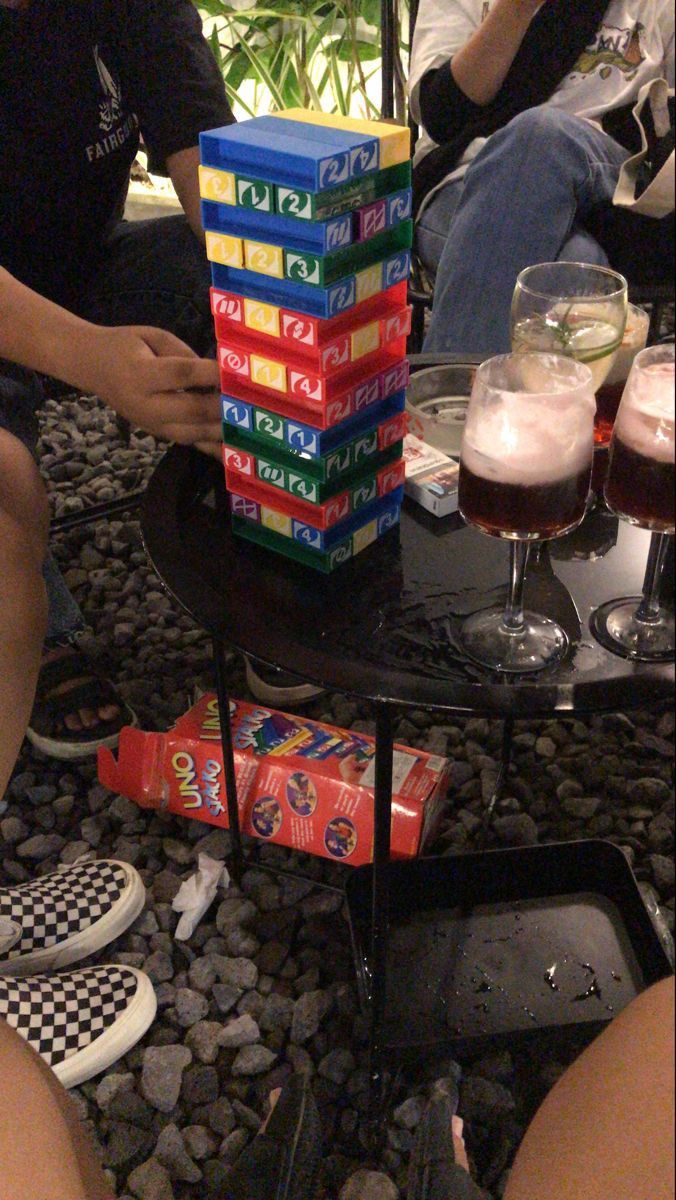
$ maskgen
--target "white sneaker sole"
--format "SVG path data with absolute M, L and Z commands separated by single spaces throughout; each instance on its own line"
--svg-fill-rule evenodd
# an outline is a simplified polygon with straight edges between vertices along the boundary
M 324 694 L 324 690 L 314 685 L 300 683 L 294 686 L 276 686 L 268 682 L 258 675 L 250 659 L 245 656 L 247 686 L 258 702 L 273 706 L 299 704 L 311 701 Z
M 112 860 L 100 860 L 113 862 L 126 872 L 127 885 L 121 896 L 106 915 L 86 929 L 63 942 L 0 963 L 0 976 L 22 978 L 36 974 L 50 974 L 76 963 L 106 946 L 124 933 L 143 911 L 146 901 L 146 889 L 137 871 L 129 864 Z
M 133 1048 L 144 1035 L 154 1020 L 158 1008 L 154 987 L 148 976 L 136 969 L 125 968 L 137 977 L 138 989 L 132 1001 L 115 1023 L 85 1049 L 53 1068 L 55 1075 L 67 1090 L 79 1085 L 99 1074 L 118 1061 Z
M 95 741 L 89 740 L 81 742 L 70 741 L 63 741 L 38 734 L 29 727 L 26 732 L 26 738 L 35 749 L 52 759 L 65 762 L 78 761 L 96 756 L 97 752 L 101 748 L 115 749 L 119 743 L 120 731 Z M 138 727 L 138 719 L 133 710 L 129 709 L 131 717 L 127 724 L 133 727 Z

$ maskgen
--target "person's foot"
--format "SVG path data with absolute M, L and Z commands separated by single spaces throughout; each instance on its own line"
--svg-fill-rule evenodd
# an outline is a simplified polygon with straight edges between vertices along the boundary
M 280 1200 L 315 1200 L 317 1180 L 322 1155 L 322 1139 L 320 1118 L 307 1078 L 295 1074 L 287 1083 L 277 1101 L 272 1096 L 273 1109 L 264 1127 L 240 1158 L 225 1182 L 223 1200 Z
M 417 1131 L 409 1168 L 407 1200 L 483 1200 L 484 1195 L 471 1178 L 463 1137 L 463 1123 L 457 1115 L 458 1093 L 455 1079 L 440 1080 L 434 1087 L 432 1096 Z
M 154 988 L 148 976 L 134 968 L 113 965 L 87 968 L 74 972 L 54 975 L 39 975 L 26 979 L 0 978 L 0 1018 L 25 1039 L 52 1069 L 64 1087 L 69 1089 L 79 1085 L 103 1071 L 129 1052 L 146 1032 L 154 1019 L 157 1005 Z
M 35 702 L 27 733 L 28 740 L 38 749 L 50 757 L 66 761 L 76 760 L 95 755 L 100 746 L 115 748 L 122 727 L 135 721 L 134 714 L 122 700 L 114 686 L 81 651 L 70 644 L 45 651 L 38 679 Z
M 247 684 L 252 694 L 258 702 L 275 707 L 282 706 L 295 706 L 312 701 L 324 694 L 324 689 L 308 684 L 303 683 L 295 676 L 264 664 L 247 656 L 245 660 Z
M 130 864 L 109 860 L 75 864 L 26 884 L 0 889 L 0 976 L 24 977 L 31 974 L 49 972 L 68 966 L 97 951 L 120 936 L 140 915 L 146 900 L 145 887 L 137 871 Z

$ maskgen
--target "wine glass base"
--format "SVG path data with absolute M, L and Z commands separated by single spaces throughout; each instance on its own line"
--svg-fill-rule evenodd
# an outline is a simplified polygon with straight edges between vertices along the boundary
M 541 670 L 555 664 L 563 658 L 568 648 L 568 637 L 562 628 L 551 619 L 529 611 L 524 614 L 524 624 L 520 631 L 511 631 L 504 626 L 504 610 L 496 609 L 479 612 L 467 618 L 463 623 L 459 638 L 461 646 L 468 658 L 481 665 L 497 671 L 521 674 Z
M 636 613 L 641 601 L 641 596 L 636 596 L 607 602 L 593 612 L 590 622 L 590 629 L 601 645 L 612 652 L 625 658 L 651 662 L 669 661 L 673 659 L 676 646 L 676 625 L 673 610 L 661 609 L 657 619 L 649 622 L 636 620 Z

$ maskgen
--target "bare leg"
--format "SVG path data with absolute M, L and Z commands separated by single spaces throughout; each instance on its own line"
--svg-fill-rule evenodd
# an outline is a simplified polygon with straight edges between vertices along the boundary
M 33 702 L 47 615 L 47 600 L 41 568 L 45 553 L 48 519 L 46 495 L 35 464 L 26 448 L 6 431 L 0 429 L 0 600 L 0 796 L 2 796 L 22 742 Z
M 510 1178 L 504 1200 L 674 1200 L 674 981 L 671 977 L 639 996 L 574 1063 L 549 1094 L 527 1131 Z
M 0 1161 L 2 1165 L 1 1200 L 86 1200 L 112 1200 L 112 1194 L 99 1166 L 94 1148 L 86 1137 L 74 1107 L 53 1073 L 32 1049 L 8 1026 L 0 1022 Z

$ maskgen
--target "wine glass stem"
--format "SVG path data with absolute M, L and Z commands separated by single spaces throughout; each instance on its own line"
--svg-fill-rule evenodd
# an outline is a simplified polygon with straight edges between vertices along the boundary
M 525 574 L 530 548 L 530 542 L 513 539 L 511 543 L 509 595 L 503 618 L 503 626 L 507 632 L 514 634 L 522 633 L 524 629 L 523 597 L 525 580 Z
M 642 599 L 636 611 L 635 617 L 639 621 L 650 623 L 655 621 L 659 618 L 660 608 L 659 589 L 663 565 L 668 548 L 670 535 L 665 533 L 653 533 L 650 546 L 644 582 Z

